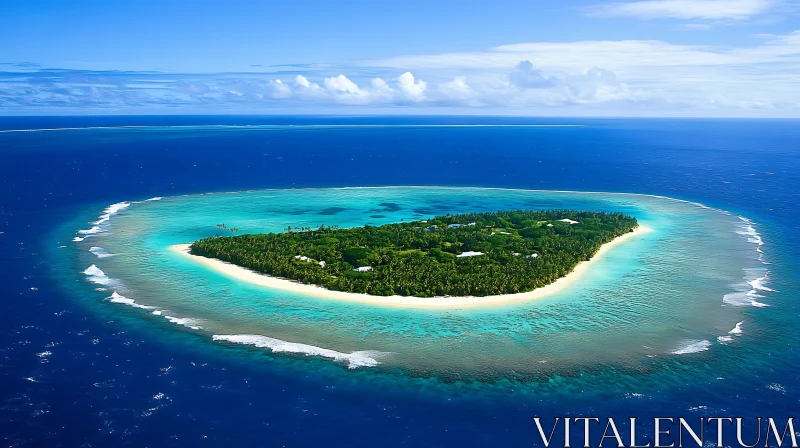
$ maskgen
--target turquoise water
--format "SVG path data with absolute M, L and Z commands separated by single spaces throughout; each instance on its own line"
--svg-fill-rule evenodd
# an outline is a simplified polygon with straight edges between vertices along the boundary
M 645 195 L 464 188 L 386 188 L 270 190 L 179 196 L 112 206 L 105 221 L 101 210 L 87 211 L 98 224 L 85 224 L 85 216 L 69 225 L 88 232 L 64 235 L 64 241 L 74 237 L 86 239 L 65 243 L 61 253 L 87 292 L 85 303 L 91 307 L 118 307 L 136 318 L 195 333 L 211 344 L 245 344 L 265 353 L 325 361 L 339 366 L 379 373 L 399 370 L 415 376 L 434 376 L 447 379 L 466 378 L 493 381 L 501 378 L 539 379 L 607 366 L 635 372 L 652 371 L 656 361 L 687 357 L 710 359 L 717 352 L 746 343 L 748 331 L 755 323 L 746 313 L 769 306 L 768 270 L 760 250 L 760 237 L 748 220 L 691 202 Z M 636 217 L 652 231 L 616 247 L 592 265 L 591 270 L 567 288 L 546 298 L 501 306 L 441 310 L 407 309 L 341 302 L 242 283 L 215 272 L 168 250 L 168 246 L 216 234 L 218 223 L 239 227 L 241 233 L 277 232 L 288 226 L 336 225 L 346 227 L 421 219 L 439 214 L 510 209 L 561 209 L 619 211 Z

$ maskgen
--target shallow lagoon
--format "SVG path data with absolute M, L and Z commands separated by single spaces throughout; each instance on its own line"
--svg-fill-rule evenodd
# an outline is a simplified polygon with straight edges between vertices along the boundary
M 521 379 L 536 378 L 604 365 L 636 370 L 650 370 L 653 358 L 684 356 L 712 356 L 718 346 L 740 344 L 749 324 L 743 314 L 754 306 L 768 306 L 767 270 L 761 260 L 760 237 L 748 221 L 719 210 L 684 201 L 644 195 L 463 188 L 386 188 L 268 190 L 171 197 L 111 207 L 90 225 L 75 221 L 75 239 L 67 252 L 74 269 L 89 292 L 84 299 L 90 307 L 125 307 L 142 319 L 154 320 L 205 336 L 210 343 L 243 343 L 292 356 L 315 355 L 347 367 L 382 371 L 399 368 L 413 375 L 493 380 L 500 377 Z M 218 222 L 238 227 L 241 233 L 276 232 L 288 226 L 337 225 L 343 227 L 421 219 L 440 214 L 522 208 L 618 211 L 629 214 L 654 231 L 616 247 L 592 265 L 592 269 L 571 286 L 551 296 L 529 302 L 489 307 L 437 310 L 394 308 L 322 299 L 237 282 L 169 251 L 168 246 L 216 234 Z

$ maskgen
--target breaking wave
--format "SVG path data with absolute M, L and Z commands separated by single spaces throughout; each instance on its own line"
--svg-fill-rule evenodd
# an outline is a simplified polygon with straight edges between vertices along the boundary
M 686 342 L 681 346 L 677 349 L 670 353 L 678 355 L 696 353 L 708 350 L 711 346 L 711 342 L 707 340 L 691 340 Z
M 81 273 L 86 275 L 88 280 L 91 282 L 102 285 L 107 285 L 111 283 L 111 279 L 100 269 L 95 265 L 93 264 Z
M 748 236 L 747 241 L 756 244 L 760 246 L 764 244 L 762 239 L 760 235 L 753 226 L 755 224 L 750 220 L 740 216 L 739 219 L 743 221 L 744 225 L 743 229 L 735 231 L 738 235 Z
M 97 225 L 95 225 L 89 229 L 83 230 L 78 230 L 78 233 L 81 234 L 86 235 L 90 235 L 98 233 L 102 231 L 102 229 Z
M 128 207 L 132 204 L 129 202 L 120 202 L 111 205 L 104 209 L 102 213 L 99 217 L 98 221 L 93 222 L 92 224 L 97 225 L 101 224 L 110 220 L 111 216 Z
M 723 295 L 723 302 L 730 305 L 739 306 L 744 306 L 767 307 L 768 305 L 757 300 L 764 297 L 763 292 L 775 291 L 765 285 L 769 278 L 767 269 L 761 268 L 744 268 L 744 282 L 732 286 L 737 289 L 737 291 Z
M 201 321 L 197 319 L 177 317 L 163 314 L 164 310 L 159 309 L 155 306 L 144 305 L 136 302 L 136 301 L 113 290 L 111 296 L 107 297 L 109 302 L 127 305 L 138 309 L 151 310 L 153 315 L 162 316 L 170 322 L 179 325 L 185 326 L 194 330 L 201 330 Z M 86 275 L 88 280 L 93 283 L 101 285 L 111 285 L 115 287 L 120 286 L 120 282 L 110 278 L 99 268 L 94 263 L 86 269 L 81 272 Z M 95 288 L 99 291 L 103 291 L 107 288 Z
M 185 326 L 192 329 L 197 330 L 203 329 L 200 325 L 201 321 L 197 319 L 189 318 L 183 318 L 175 317 L 167 315 L 163 315 L 163 317 L 172 323 L 179 325 Z
M 113 254 L 108 252 L 108 251 L 101 247 L 94 246 L 92 247 L 88 250 L 99 258 L 105 258 L 117 255 L 118 254 Z
M 118 202 L 120 203 L 111 204 L 103 210 L 96 221 L 89 223 L 93 225 L 90 229 L 78 230 L 78 234 L 84 235 L 88 236 L 103 232 L 104 230 L 101 225 L 109 221 L 113 215 L 127 208 L 131 205 L 131 202 Z M 77 237 L 72 240 L 75 241 L 81 241 L 87 237 Z
M 726 344 L 731 342 L 735 339 L 730 335 L 739 336 L 743 334 L 742 325 L 745 321 L 741 321 L 736 324 L 734 328 L 728 332 L 728 335 L 719 336 L 717 339 L 719 343 Z
M 769 279 L 769 271 L 765 268 L 744 268 L 744 282 L 732 285 L 737 291 L 723 295 L 723 302 L 730 305 L 741 306 L 767 307 L 768 305 L 757 300 L 764 297 L 762 292 L 774 290 L 766 286 Z M 764 265 L 771 264 L 764 260 L 764 253 L 761 248 L 764 244 L 763 239 L 754 226 L 754 222 L 744 217 L 738 216 L 743 224 L 741 228 L 735 231 L 736 234 L 746 237 L 748 242 L 756 245 L 756 251 L 758 254 L 758 260 Z
M 78 242 L 82 241 L 89 236 L 107 231 L 106 230 L 103 225 L 110 221 L 112 216 L 129 207 L 133 204 L 162 200 L 162 197 L 154 197 L 141 201 L 124 201 L 112 204 L 105 208 L 98 217 L 99 218 L 95 221 L 89 223 L 93 226 L 88 229 L 82 229 L 76 232 L 84 237 L 77 236 L 71 241 Z
M 110 297 L 109 296 L 109 301 L 115 303 L 119 303 L 142 309 L 155 309 L 155 307 L 151 306 L 142 305 L 137 303 L 132 299 L 126 297 L 114 291 Z
M 268 348 L 274 353 L 279 353 L 283 352 L 304 354 L 308 356 L 318 356 L 332 359 L 336 361 L 344 362 L 348 362 L 348 368 L 353 369 L 360 367 L 372 367 L 379 364 L 377 358 L 384 352 L 374 351 L 357 351 L 350 353 L 344 353 L 311 345 L 289 342 L 277 339 L 259 335 L 254 335 L 243 334 L 239 335 L 213 335 L 213 340 L 254 346 L 260 348 Z

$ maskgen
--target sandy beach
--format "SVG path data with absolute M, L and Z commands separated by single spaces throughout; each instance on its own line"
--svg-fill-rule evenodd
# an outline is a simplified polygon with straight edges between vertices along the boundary
M 377 296 L 328 290 L 318 286 L 299 283 L 291 280 L 269 276 L 223 261 L 189 254 L 190 244 L 169 245 L 169 249 L 217 272 L 234 279 L 269 288 L 287 291 L 327 299 L 408 308 L 436 308 L 441 309 L 499 305 L 535 300 L 560 292 L 575 282 L 591 268 L 592 264 L 601 258 L 613 248 L 623 243 L 640 237 L 653 229 L 640 225 L 637 229 L 603 245 L 595 256 L 590 260 L 579 263 L 571 273 L 546 286 L 525 293 L 497 295 L 478 297 L 457 297 L 453 296 L 424 298 L 400 296 Z

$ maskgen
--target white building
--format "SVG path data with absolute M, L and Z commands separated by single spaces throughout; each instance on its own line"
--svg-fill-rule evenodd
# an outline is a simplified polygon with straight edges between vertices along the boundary
M 361 272 L 366 272 L 371 271 L 374 269 L 370 266 L 364 266 L 356 268 L 355 267 L 354 271 Z
M 456 256 L 459 258 L 463 257 L 467 257 L 483 255 L 485 254 L 483 252 L 473 251 L 466 251 Z
M 572 225 L 573 224 L 577 224 L 580 222 L 576 221 L 566 218 L 562 219 L 561 219 L 558 221 L 565 222 Z

